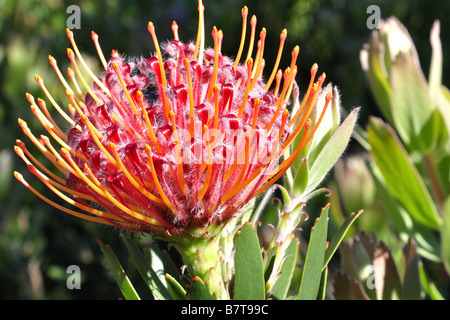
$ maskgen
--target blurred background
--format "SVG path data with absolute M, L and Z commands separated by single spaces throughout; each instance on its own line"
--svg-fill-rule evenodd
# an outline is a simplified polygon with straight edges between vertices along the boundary
M 40 134 L 42 130 L 30 111 L 25 92 L 44 98 L 34 78 L 36 73 L 42 77 L 53 96 L 63 101 L 64 91 L 48 62 L 48 55 L 54 55 L 62 71 L 69 66 L 65 50 L 70 44 L 65 33 L 67 20 L 73 12 L 66 9 L 72 4 L 80 8 L 80 30 L 74 30 L 76 41 L 95 70 L 99 64 L 90 34 L 93 29 L 99 36 L 105 56 L 113 49 L 130 56 L 149 56 L 154 49 L 147 27 L 148 20 L 154 23 L 160 40 L 172 38 L 171 23 L 177 20 L 181 39 L 186 41 L 195 38 L 197 27 L 197 0 L 98 1 L 0 0 L 0 299 L 116 299 L 121 296 L 116 284 L 104 265 L 103 257 L 96 239 L 109 243 L 123 261 L 128 260 L 118 236 L 119 231 L 79 220 L 56 210 L 41 201 L 13 178 L 13 171 L 17 170 L 29 177 L 26 167 L 13 151 L 16 139 L 27 140 L 17 123 L 19 117 L 27 121 L 33 132 Z M 300 45 L 299 72 L 297 78 L 301 89 L 306 87 L 311 65 L 317 61 L 320 71 L 327 72 L 327 80 L 340 87 L 343 107 L 345 111 L 361 105 L 360 127 L 364 127 L 370 115 L 379 115 L 360 64 L 359 51 L 368 40 L 371 31 L 367 27 L 367 7 L 374 4 L 380 7 L 382 19 L 395 15 L 408 29 L 418 50 L 423 70 L 427 76 L 430 57 L 429 32 L 435 19 L 441 20 L 441 37 L 444 55 L 443 84 L 450 85 L 450 31 L 450 1 L 446 0 L 366 0 L 230 0 L 220 1 L 204 0 L 205 8 L 207 45 L 212 45 L 209 31 L 214 25 L 224 31 L 222 51 L 233 57 L 237 52 L 241 30 L 241 8 L 247 4 L 250 16 L 254 14 L 258 17 L 258 30 L 264 26 L 267 30 L 267 39 L 266 62 L 270 66 L 275 59 L 281 29 L 288 28 L 283 67 L 290 62 L 290 50 L 296 45 Z M 354 140 L 342 161 L 337 165 L 336 173 L 331 173 L 326 183 L 332 189 L 336 178 L 349 182 L 346 187 L 352 187 L 351 177 L 363 182 L 359 190 L 341 189 L 332 198 L 332 207 L 347 213 L 362 209 L 366 201 L 373 201 L 370 181 L 364 181 L 364 173 L 357 172 L 357 159 L 363 157 L 361 147 Z M 75 264 L 81 268 L 81 289 L 68 290 L 66 268 Z M 374 213 L 363 220 L 361 228 L 370 232 L 380 227 L 383 217 Z M 319 197 L 317 207 L 331 200 Z M 134 268 L 129 268 L 124 261 L 126 272 L 133 276 Z M 41 190 L 37 182 L 34 187 Z

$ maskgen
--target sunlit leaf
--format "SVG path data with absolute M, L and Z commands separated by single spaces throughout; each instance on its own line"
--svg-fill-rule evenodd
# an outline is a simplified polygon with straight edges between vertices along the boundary
M 98 240 L 101 250 L 104 254 L 108 265 L 111 271 L 113 276 L 119 287 L 123 295 L 126 300 L 141 300 L 127 276 L 124 270 L 117 257 L 110 246 L 104 243 L 100 240 Z
M 416 64 L 411 55 L 400 52 L 392 63 L 391 68 L 391 87 L 392 91 L 391 98 L 391 107 L 393 118 L 394 126 L 405 145 L 420 151 L 426 152 L 435 145 L 436 132 L 435 131 L 433 115 L 435 107 L 430 98 L 427 82 L 421 70 Z
M 415 221 L 429 228 L 438 229 L 442 223 L 433 201 L 422 179 L 392 128 L 380 119 L 371 117 L 368 129 L 369 136 L 368 140 L 371 146 L 371 152 L 384 178 L 388 190 L 395 198 L 407 211 Z
M 203 281 L 200 277 L 196 276 L 192 279 L 192 282 L 187 292 L 186 297 L 187 300 L 217 300 L 217 294 L 213 293 L 211 293 L 208 282 L 203 282 Z
M 316 300 L 319 291 L 322 274 L 322 268 L 324 263 L 328 228 L 328 218 L 329 204 L 322 211 L 321 215 L 315 222 L 311 234 L 305 260 L 299 292 L 297 298 L 301 300 Z
M 179 282 L 173 277 L 169 274 L 166 274 L 165 277 L 167 286 L 169 291 L 171 295 L 174 300 L 184 300 L 186 295 L 186 292 Z
M 246 223 L 238 233 L 236 243 L 235 268 L 234 300 L 263 300 L 265 297 L 265 293 L 264 272 L 263 261 L 257 233 L 252 224 Z
M 142 251 L 133 240 L 128 237 L 122 235 L 122 239 L 128 251 L 135 266 L 139 272 L 141 276 L 151 291 L 155 299 L 162 300 L 166 300 L 171 299 L 171 295 L 160 279 L 157 274 L 152 268 L 149 260 L 147 260 Z
M 287 249 L 286 248 L 285 257 L 286 257 L 282 265 L 281 269 L 281 273 L 279 277 L 275 283 L 273 288 L 272 295 L 275 298 L 279 300 L 284 300 L 288 293 L 293 275 L 295 266 L 297 260 L 297 256 L 299 248 L 299 241 L 297 238 L 293 238 Z
M 308 185 L 305 194 L 313 191 L 325 177 L 330 170 L 345 150 L 347 146 L 357 119 L 359 108 L 353 110 L 331 137 L 326 144 L 321 150 L 313 164 L 310 164 Z
M 347 232 L 350 228 L 355 220 L 360 216 L 363 211 L 359 211 L 358 213 L 353 213 L 346 218 L 344 222 L 340 227 L 333 237 L 328 246 L 325 253 L 325 259 L 323 267 L 324 270 L 344 238 Z

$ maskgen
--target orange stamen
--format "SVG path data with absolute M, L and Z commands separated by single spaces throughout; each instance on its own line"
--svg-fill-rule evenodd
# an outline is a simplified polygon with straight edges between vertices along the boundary
M 250 136 L 248 132 L 247 131 L 245 138 L 245 161 L 243 165 L 239 175 L 237 179 L 233 185 L 228 191 L 222 198 L 222 203 L 226 202 L 228 200 L 236 194 L 245 187 L 245 186 L 249 184 L 245 182 L 248 180 L 243 181 L 247 172 L 247 168 L 249 164 L 249 155 L 250 151 L 249 144 Z
M 244 112 L 247 101 L 248 95 L 250 91 L 251 79 L 251 75 L 253 63 L 253 60 L 250 58 L 251 59 L 247 60 L 247 70 L 248 74 L 247 79 L 246 86 L 244 94 L 242 101 L 242 104 L 238 112 L 238 118 L 240 118 Z
M 141 107 L 141 111 L 144 117 L 146 125 L 147 125 L 148 129 L 148 133 L 147 133 L 150 139 L 154 145 L 158 153 L 161 153 L 161 148 L 154 132 L 153 127 L 148 116 L 148 114 L 145 107 L 143 99 L 143 94 L 140 90 L 136 92 L 136 97 Z
M 186 69 L 187 78 L 186 80 L 188 84 L 189 98 L 189 105 L 190 103 L 189 110 L 189 128 L 190 138 L 194 137 L 194 98 L 192 82 L 190 63 L 188 59 L 185 59 L 184 63 L 185 71 Z
M 264 64 L 263 61 L 264 50 L 265 46 L 266 30 L 264 27 L 260 33 L 260 39 L 257 44 L 258 48 L 256 56 L 255 63 L 253 67 L 252 78 L 253 76 L 251 87 L 250 85 L 250 90 L 252 90 L 253 89 L 260 74 Z
M 156 187 L 162 199 L 166 205 L 171 211 L 175 213 L 175 209 L 173 205 L 167 197 L 164 191 L 163 190 L 158 178 L 154 165 L 152 158 L 152 150 L 150 146 L 146 144 L 145 149 L 149 160 L 150 170 Z
M 71 43 L 76 55 L 80 61 L 84 68 L 89 74 L 90 76 L 97 84 L 107 95 L 111 97 L 109 90 L 97 77 L 88 66 L 79 51 L 74 38 L 73 33 L 70 29 L 66 28 L 66 33 Z
M 124 174 L 134 187 L 141 193 L 150 200 L 156 203 L 164 205 L 164 201 L 160 198 L 147 191 L 144 187 L 137 182 L 135 177 L 131 174 L 124 164 L 119 155 L 115 144 L 110 142 L 109 144 L 108 144 L 115 158 L 119 165 L 119 166 Z
M 74 211 L 58 204 L 47 198 L 40 193 L 32 187 L 26 182 L 21 174 L 17 172 L 14 172 L 14 174 L 15 178 L 42 200 L 59 210 L 79 218 L 90 221 L 102 224 L 110 225 L 112 224 L 107 221 L 103 220 L 102 218 L 94 217 Z
M 105 197 L 116 206 L 125 213 L 132 217 L 137 219 L 148 223 L 152 225 L 160 227 L 163 225 L 158 221 L 142 214 L 130 209 L 121 202 L 112 196 L 106 188 L 100 183 L 92 172 L 87 164 L 85 164 L 84 169 L 85 173 L 87 173 L 89 177 L 96 186 L 101 190 L 101 194 Z M 83 174 L 82 176 L 86 178 L 86 180 L 90 180 Z
M 291 82 L 293 81 L 295 74 L 295 72 L 291 72 L 290 68 L 288 67 L 285 72 L 285 80 L 284 82 L 282 91 L 276 103 L 277 107 L 276 111 L 273 116 L 266 128 L 266 130 L 268 133 L 271 129 L 277 118 L 280 111 L 283 106 L 284 98 L 289 87 Z
M 271 74 L 266 84 L 265 90 L 268 91 L 274 79 L 277 72 L 278 68 L 281 58 L 286 38 L 287 38 L 287 30 L 283 29 L 280 35 L 280 42 L 278 51 L 275 63 Z
M 302 101 L 301 105 L 292 119 L 290 120 L 289 125 L 290 126 L 292 126 L 303 110 L 304 107 L 308 100 L 308 98 L 310 95 L 311 90 L 318 70 L 318 65 L 316 64 L 314 64 L 311 69 L 311 76 L 309 84 L 304 98 Z
M 62 199 L 68 203 L 80 209 L 95 215 L 98 216 L 109 219 L 117 219 L 117 217 L 107 212 L 102 211 L 94 209 L 85 205 L 79 203 L 68 197 L 56 188 L 45 179 L 42 176 L 38 171 L 33 165 L 29 165 L 28 170 L 36 176 L 52 191 Z M 69 188 L 70 192 L 75 191 L 70 189 Z
M 75 72 L 70 68 L 68 68 L 67 71 L 68 75 L 72 82 L 75 88 L 78 95 L 81 99 L 84 99 L 84 96 L 80 88 L 76 79 Z
M 236 69 L 239 63 L 243 50 L 245 41 L 247 25 L 248 10 L 247 6 L 244 6 L 241 11 L 242 15 L 242 19 L 243 19 L 242 23 L 242 27 L 241 38 L 239 47 L 238 52 L 236 56 L 235 61 L 233 67 L 233 69 Z
M 202 2 L 202 0 L 198 0 L 199 21 L 196 42 L 195 47 L 193 55 L 193 60 L 197 60 L 200 64 L 201 63 L 203 59 L 204 41 L 204 6 Z
M 27 165 L 32 164 L 26 157 L 30 158 L 32 162 L 39 166 L 39 168 L 45 172 L 55 180 L 63 184 L 65 184 L 65 180 L 62 178 L 56 175 L 48 169 L 31 154 L 27 149 L 22 141 L 18 140 L 16 142 L 17 146 L 13 147 L 16 153 Z
M 103 103 L 102 102 L 98 97 L 92 90 L 85 80 L 81 72 L 75 59 L 75 56 L 73 52 L 69 47 L 67 50 L 67 55 L 73 66 L 77 75 L 81 81 L 84 87 L 89 93 L 99 106 Z
M 177 155 L 178 157 L 178 179 L 179 177 L 178 183 L 183 193 L 186 189 L 186 185 L 184 177 L 183 165 L 182 158 L 180 142 L 176 126 L 175 117 L 174 111 L 170 111 L 169 116 L 171 120 L 172 124 L 173 133 L 175 141 Z
M 174 35 L 174 40 L 178 41 L 179 40 L 178 29 L 178 25 L 175 20 L 174 22 L 173 20 L 171 27 L 172 30 Z
M 102 51 L 101 47 L 98 40 L 99 38 L 97 34 L 93 31 L 91 32 L 91 36 L 97 51 L 99 57 L 105 70 L 107 70 L 107 63 Z
M 214 51 L 215 53 L 214 58 L 214 62 L 213 73 L 211 77 L 211 80 L 209 88 L 208 87 L 207 98 L 209 100 L 211 100 L 213 92 L 217 78 L 218 68 L 219 52 L 220 42 L 220 38 L 219 33 L 220 35 L 221 31 L 218 31 L 216 27 L 213 27 L 212 35 L 214 40 Z
M 61 109 L 61 108 L 56 102 L 51 95 L 45 86 L 42 78 L 36 75 L 35 78 L 35 79 L 47 97 L 55 108 L 71 126 L 75 127 L 76 125 L 69 115 Z
M 253 50 L 255 35 L 256 29 L 257 19 L 255 15 L 253 15 L 250 21 L 251 28 L 251 32 L 249 46 L 247 55 L 246 60 L 247 61 L 249 60 L 253 52 Z
M 163 89 L 163 99 L 164 103 L 165 111 L 164 115 L 167 122 L 170 110 L 170 104 L 168 99 L 165 93 L 165 91 L 167 88 L 167 82 L 164 67 L 162 56 L 160 48 L 153 23 L 149 21 L 148 26 L 148 30 L 150 33 L 155 47 L 156 53 L 159 63 L 161 78 L 161 82 Z
M 67 144 L 67 138 L 65 135 L 62 139 L 54 130 L 53 131 L 54 127 L 51 123 L 44 115 L 35 105 L 31 105 L 30 107 L 32 112 L 36 117 L 42 125 L 58 143 L 62 146 L 66 147 L 67 149 L 71 149 Z
M 121 74 L 121 71 L 118 64 L 115 61 L 112 65 L 113 69 L 117 76 L 124 92 L 126 96 L 127 100 L 135 115 L 135 116 L 139 118 L 140 116 L 140 114 L 133 100 L 130 95 L 129 90 L 128 92 L 127 86 Z
M 198 201 L 202 200 L 209 186 L 210 181 L 212 173 L 212 155 L 210 142 L 206 144 L 208 156 L 207 168 L 205 180 L 203 185 L 201 189 L 198 194 Z M 208 128 L 205 124 L 203 127 L 203 132 L 207 132 Z
M 55 156 L 44 146 L 42 142 L 35 137 L 27 125 L 27 123 L 21 119 L 18 119 L 19 126 L 21 127 L 24 133 L 33 143 L 45 157 L 51 161 L 63 174 L 67 175 L 68 173 L 67 169 L 60 164 L 57 160 Z

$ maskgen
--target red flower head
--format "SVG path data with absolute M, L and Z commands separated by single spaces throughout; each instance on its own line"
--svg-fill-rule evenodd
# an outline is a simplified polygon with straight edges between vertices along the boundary
M 263 57 L 266 46 L 266 29 L 260 31 L 255 58 L 251 57 L 255 38 L 256 18 L 250 19 L 251 33 L 247 58 L 243 64 L 239 63 L 245 43 L 248 11 L 246 7 L 242 10 L 243 21 L 242 38 L 235 61 L 221 53 L 222 32 L 214 27 L 212 31 L 213 48 L 203 49 L 203 4 L 199 1 L 200 24 L 196 43 L 183 43 L 178 39 L 177 24 L 173 23 L 174 39 L 160 47 L 153 24 L 149 23 L 148 28 L 156 48 L 154 57 L 149 58 L 126 60 L 114 51 L 108 63 L 104 58 L 95 32 L 92 36 L 105 70 L 103 77 L 99 78 L 92 73 L 81 56 L 74 40 L 72 31 L 66 30 L 74 51 L 68 48 L 68 56 L 73 65 L 73 71 L 69 69 L 70 86 L 61 73 L 54 58 L 50 57 L 50 61 L 66 90 L 69 114 L 62 110 L 49 93 L 40 77 L 36 76 L 36 80 L 51 103 L 72 126 L 65 134 L 48 113 L 44 100 L 27 95 L 33 112 L 61 148 L 59 152 L 47 136 L 35 137 L 22 119 L 19 123 L 25 133 L 42 153 L 52 162 L 62 175 L 55 175 L 37 161 L 21 141 L 17 142 L 16 151 L 25 162 L 32 173 L 61 198 L 78 209 L 73 210 L 51 201 L 29 185 L 19 173 L 15 173 L 16 177 L 41 198 L 62 211 L 88 220 L 158 235 L 183 234 L 202 235 L 208 227 L 221 226 L 238 212 L 249 200 L 263 192 L 283 175 L 313 135 L 320 121 L 311 129 L 308 118 L 325 78 L 322 74 L 314 84 L 318 65 L 311 68 L 311 80 L 300 109 L 291 118 L 287 108 L 297 71 L 296 62 L 299 51 L 298 47 L 293 49 L 291 65 L 282 73 L 278 68 L 286 36 L 286 30 L 281 33 L 279 51 L 273 70 L 266 83 L 262 78 L 265 62 Z M 298 147 L 281 162 L 281 158 L 295 139 Z M 93 80 L 92 87 L 84 80 L 80 67 L 89 73 Z M 328 94 L 326 104 L 332 98 Z

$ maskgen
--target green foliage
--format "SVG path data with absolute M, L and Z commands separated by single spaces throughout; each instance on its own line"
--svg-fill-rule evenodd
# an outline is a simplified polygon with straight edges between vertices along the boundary
M 238 300 L 263 300 L 265 297 L 265 291 L 263 265 L 261 251 L 256 231 L 251 224 L 247 223 L 242 228 L 237 235 L 236 246 L 236 250 L 235 267 L 236 271 L 234 287 L 234 298 Z
M 312 231 L 309 243 L 304 266 L 302 274 L 302 278 L 297 299 L 302 300 L 316 300 L 319 289 L 325 257 L 328 223 L 328 215 L 329 205 L 323 209 L 321 214 L 315 223 Z
M 122 293 L 125 299 L 130 300 L 141 300 L 127 276 L 123 268 L 114 252 L 109 245 L 105 245 L 102 241 L 98 241 L 101 249 L 105 256 L 108 265 L 112 273 L 114 278 Z
M 421 59 L 428 64 L 428 51 L 432 57 L 427 80 L 405 54 L 388 67 L 392 76 L 386 77 L 383 63 L 389 59 L 377 44 L 376 32 L 371 39 L 367 72 L 368 85 L 362 81 L 363 74 L 357 56 L 369 33 L 365 25 L 369 1 L 300 1 L 296 0 L 280 1 L 278 10 L 273 10 L 268 0 L 245 3 L 267 25 L 269 41 L 277 40 L 281 29 L 288 27 L 287 48 L 299 43 L 302 49 L 299 75 L 305 75 L 314 61 L 342 91 L 343 106 L 360 105 L 358 123 L 362 126 L 369 115 L 382 116 L 383 120 L 372 118 L 367 132 L 359 128 L 358 141 L 370 148 L 361 156 L 359 146 L 352 145 L 348 151 L 364 165 L 364 174 L 350 166 L 339 179 L 341 163 L 350 164 L 347 157 L 337 164 L 335 176 L 328 175 L 328 182 L 322 181 L 336 159 L 314 154 L 315 163 L 306 158 L 298 171 L 287 176 L 285 188 L 267 194 L 268 203 L 255 220 L 277 222 L 281 225 L 270 238 L 270 245 L 262 245 L 250 255 L 262 255 L 265 274 L 265 297 L 279 299 L 297 297 L 305 253 L 303 249 L 311 241 L 308 232 L 290 234 L 293 226 L 309 227 L 308 222 L 300 221 L 304 208 L 298 196 L 312 190 L 311 185 L 333 189 L 327 238 L 331 240 L 325 254 L 317 297 L 322 298 L 349 299 L 449 298 L 449 284 L 442 272 L 450 273 L 450 197 L 450 152 L 448 140 L 450 133 L 450 92 L 441 84 L 449 82 L 448 43 L 440 43 L 438 31 L 433 33 L 429 50 L 429 30 L 434 19 L 439 18 L 446 38 L 449 30 L 448 7 L 443 1 L 378 0 L 384 18 L 396 15 L 412 34 Z M 7 0 L 0 3 L 0 108 L 0 276 L 2 282 L 0 297 L 10 299 L 115 299 L 121 295 L 127 298 L 214 298 L 206 281 L 195 277 L 188 289 L 180 273 L 179 257 L 173 252 L 147 246 L 130 236 L 117 237 L 117 231 L 96 226 L 67 217 L 35 199 L 11 178 L 13 168 L 24 168 L 13 156 L 12 147 L 16 138 L 21 136 L 17 124 L 18 116 L 30 120 L 25 91 L 40 96 L 33 78 L 36 73 L 46 78 L 47 87 L 56 96 L 63 95 L 47 63 L 48 53 L 65 62 L 65 48 L 69 45 L 64 32 L 67 16 L 67 2 Z M 82 10 L 79 44 L 89 57 L 95 55 L 89 34 L 94 29 L 100 36 L 105 52 L 116 49 L 131 56 L 145 54 L 154 49 L 145 29 L 150 18 L 157 26 L 161 40 L 171 36 L 170 23 L 175 19 L 180 24 L 180 37 L 192 37 L 196 31 L 191 18 L 196 16 L 196 8 L 180 0 L 162 1 L 78 2 Z M 232 0 L 222 3 L 208 3 L 208 22 L 224 29 L 223 51 L 232 55 L 237 49 L 234 34 L 239 33 L 241 1 Z M 363 272 L 370 265 L 380 266 L 385 272 L 383 289 L 368 292 L 366 284 L 371 275 Z M 72 264 L 80 265 L 82 272 L 82 290 L 67 290 L 65 269 Z M 354 239 L 357 248 L 342 245 L 361 230 L 374 232 L 381 241 L 370 240 L 372 246 L 366 244 L 367 237 L 359 235 Z M 312 217 L 323 204 L 308 203 L 307 211 Z M 271 201 L 281 190 L 285 191 L 280 206 L 274 205 Z M 345 213 L 364 209 L 365 214 L 346 217 Z M 286 240 L 286 248 L 275 241 L 282 234 Z M 334 282 L 335 294 L 327 292 L 327 283 Z M 356 119 L 355 111 L 348 112 L 349 123 Z M 268 52 L 268 66 L 277 52 Z M 99 238 L 110 245 L 97 245 L 94 238 Z M 319 249 L 313 256 L 320 261 L 323 254 Z M 305 77 L 299 76 L 300 88 L 304 87 Z M 349 131 L 343 127 L 339 132 L 347 136 Z M 372 252 L 380 252 L 381 256 L 375 259 Z M 314 284 L 315 293 L 318 279 L 316 274 Z M 116 279 L 121 283 L 117 290 Z

